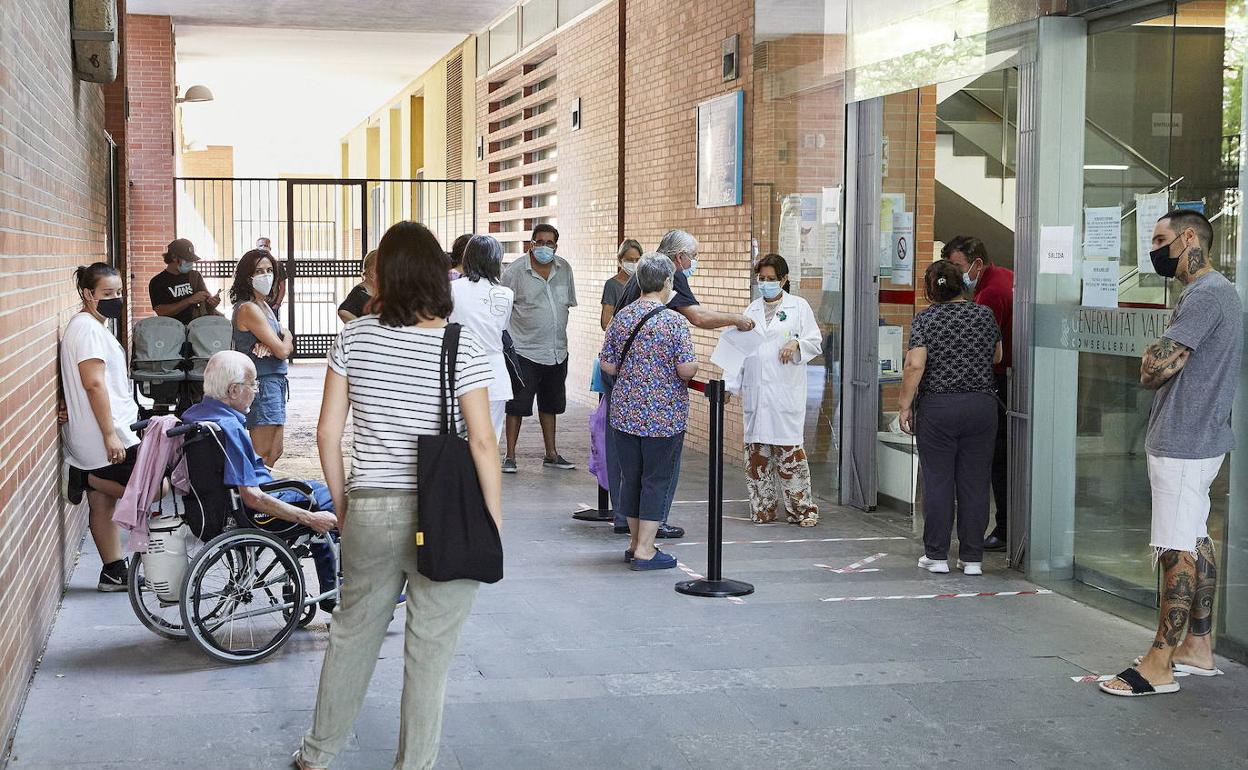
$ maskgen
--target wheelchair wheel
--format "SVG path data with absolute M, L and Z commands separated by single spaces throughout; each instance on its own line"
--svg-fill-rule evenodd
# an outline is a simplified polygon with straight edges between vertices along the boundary
M 182 620 L 179 602 L 170 603 L 162 601 L 151 586 L 144 578 L 142 563 L 142 554 L 135 553 L 131 557 L 128 574 L 128 593 L 133 611 L 144 626 L 161 637 L 172 640 L 185 641 L 187 636 Z
M 207 654 L 217 660 L 230 663 L 256 662 L 275 652 L 290 638 L 303 613 L 304 577 L 298 560 L 287 545 L 276 537 L 256 529 L 235 529 L 214 538 L 193 561 L 184 580 L 181 605 L 182 621 L 190 639 Z

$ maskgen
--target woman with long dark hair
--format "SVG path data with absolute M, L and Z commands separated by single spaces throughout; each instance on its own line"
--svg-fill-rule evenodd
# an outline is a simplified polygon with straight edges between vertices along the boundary
M 283 328 L 269 303 L 273 295 L 277 266 L 273 257 L 267 252 L 256 249 L 247 252 L 238 262 L 229 295 L 234 307 L 232 348 L 248 355 L 256 366 L 259 390 L 247 416 L 247 427 L 255 449 L 267 466 L 272 467 L 282 455 L 284 443 L 284 426 L 289 389 L 287 360 L 294 351 L 293 337 L 289 329 Z
M 117 528 L 112 519 L 115 504 L 123 495 L 135 463 L 139 439 L 129 426 L 139 420 L 124 349 L 105 325 L 108 320 L 120 319 L 124 311 L 122 280 L 116 268 L 101 262 L 76 269 L 74 281 L 83 308 L 68 323 L 61 341 L 59 355 L 65 423 L 62 428 L 65 463 L 62 482 L 64 496 L 73 504 L 81 503 L 85 491 L 89 508 L 89 527 L 103 564 L 97 587 L 100 591 L 126 591 L 127 569 Z
M 503 253 L 500 243 L 491 235 L 475 235 L 466 243 L 461 264 L 462 278 L 451 282 L 454 309 L 449 318 L 450 323 L 459 323 L 474 334 L 482 346 L 490 363 L 494 379 L 489 388 L 491 419 L 499 440 L 505 425 L 505 405 L 512 397 L 512 387 L 503 352 L 503 333 L 510 321 L 514 295 L 513 290 L 499 284 Z
M 461 628 L 471 609 L 479 583 L 467 580 L 434 582 L 417 572 L 417 448 L 419 436 L 438 433 L 443 424 L 441 352 L 452 300 L 445 255 L 435 236 L 419 223 L 403 222 L 390 227 L 378 246 L 376 311 L 348 324 L 339 334 L 330 353 L 317 436 L 321 465 L 340 521 L 343 577 L 341 602 L 333 617 L 312 725 L 294 759 L 300 769 L 326 768 L 349 739 L 377 660 L 377 655 L 394 610 L 394 597 L 406 588 L 405 659 L 399 747 L 394 768 L 431 768 L 437 757 L 447 673 Z M 455 368 L 456 430 L 465 431 L 485 502 L 496 523 L 501 526 L 501 478 L 496 437 L 490 422 L 488 387 L 492 379 L 490 363 L 477 337 L 467 328 L 461 334 Z M 342 440 L 348 414 L 352 415 L 354 430 L 350 477 L 345 473 Z
M 990 309 L 966 300 L 961 269 L 943 258 L 929 266 L 924 277 L 926 296 L 932 304 L 913 317 L 899 405 L 899 424 L 905 433 L 917 436 L 917 446 L 923 473 L 924 525 L 924 554 L 917 566 L 939 575 L 950 572 L 947 561 L 955 515 L 959 542 L 959 563 L 966 575 L 981 575 L 984 537 L 989 515 L 990 474 L 996 433 L 997 407 L 993 364 L 1002 360 L 1001 332 Z

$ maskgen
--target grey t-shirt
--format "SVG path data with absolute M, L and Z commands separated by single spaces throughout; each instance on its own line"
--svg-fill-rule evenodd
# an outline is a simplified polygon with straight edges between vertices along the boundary
M 577 305 L 574 277 L 569 263 L 556 255 L 548 278 L 543 278 L 533 269 L 529 255 L 525 254 L 510 264 L 503 272 L 500 283 L 513 290 L 515 295 L 509 327 L 515 350 L 523 357 L 538 364 L 553 365 L 560 364 L 568 358 L 567 328 L 570 308 Z
M 1182 459 L 1205 459 L 1219 457 L 1234 449 L 1236 444 L 1230 421 L 1231 410 L 1240 375 L 1244 327 L 1243 307 L 1234 285 L 1219 273 L 1211 272 L 1198 279 L 1183 291 L 1164 336 L 1192 350 L 1190 357 L 1180 372 L 1157 391 L 1153 402 L 1145 448 L 1150 455 Z
M 614 275 L 605 282 L 602 297 L 601 304 L 610 306 L 614 309 L 627 284 L 618 280 Z

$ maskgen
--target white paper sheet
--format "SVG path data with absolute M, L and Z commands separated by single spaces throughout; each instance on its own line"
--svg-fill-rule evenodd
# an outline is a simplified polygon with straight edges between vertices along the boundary
M 824 260 L 822 280 L 822 292 L 836 292 L 841 290 L 842 271 L 841 256 L 840 228 L 837 223 L 823 225 L 824 245 Z
M 1110 207 L 1088 207 L 1084 209 L 1085 216 L 1083 256 L 1090 258 L 1106 258 L 1119 259 L 1121 255 L 1121 228 L 1122 206 L 1112 206 Z
M 1083 266 L 1083 274 L 1082 305 L 1087 307 L 1118 308 L 1118 303 L 1119 262 L 1115 261 L 1084 261 Z
M 822 187 L 822 205 L 821 224 L 825 226 L 840 224 L 841 186 Z
M 1163 192 L 1148 194 L 1135 194 L 1136 212 L 1137 263 L 1140 273 L 1155 274 L 1149 255 L 1153 230 L 1158 219 L 1168 211 L 1168 192 Z
M 746 358 L 757 350 L 764 340 L 764 335 L 756 328 L 745 333 L 730 327 L 722 332 L 718 342 L 711 356 L 711 362 L 722 369 L 726 379 L 732 378 L 741 370 Z
M 1039 274 L 1051 274 L 1074 275 L 1074 228 L 1070 226 L 1042 226 L 1039 241 Z

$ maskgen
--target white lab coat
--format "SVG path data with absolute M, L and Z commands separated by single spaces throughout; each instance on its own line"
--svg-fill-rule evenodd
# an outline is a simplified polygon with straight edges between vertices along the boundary
M 785 292 L 770 325 L 766 321 L 763 298 L 755 299 L 744 314 L 754 321 L 756 331 L 763 334 L 764 340 L 754 353 L 747 357 L 739 373 L 724 372 L 728 391 L 742 393 L 744 413 L 744 442 L 794 447 L 803 443 L 807 388 L 806 364 L 821 354 L 822 335 L 811 307 L 804 299 Z M 794 339 L 800 344 L 795 362 L 782 364 L 779 357 L 780 349 Z

